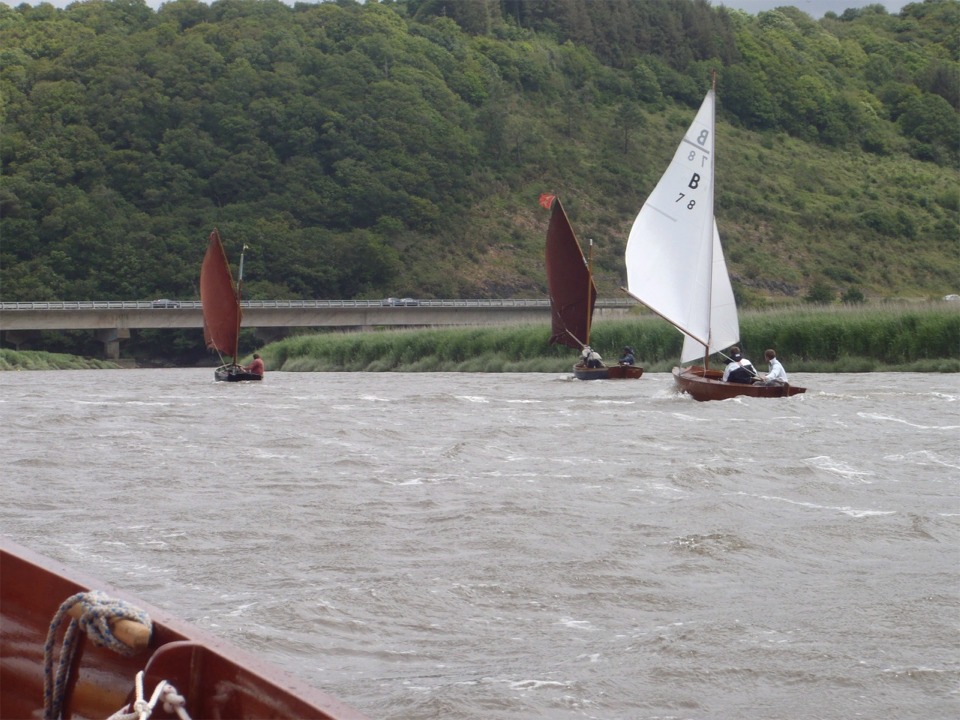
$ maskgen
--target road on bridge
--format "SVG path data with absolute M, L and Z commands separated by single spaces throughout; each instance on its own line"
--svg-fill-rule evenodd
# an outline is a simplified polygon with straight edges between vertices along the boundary
M 365 330 L 381 327 L 426 327 L 498 325 L 524 323 L 550 323 L 550 300 L 476 299 L 389 300 L 301 300 L 279 301 L 253 300 L 243 301 L 243 327 L 256 330 L 266 340 L 281 338 L 286 328 L 332 328 Z M 119 341 L 130 337 L 130 331 L 137 329 L 186 329 L 204 327 L 200 301 L 162 300 L 151 301 L 94 301 L 8 302 L 0 303 L 0 327 L 5 341 L 17 347 L 30 338 L 30 333 L 43 330 L 92 330 L 103 343 L 106 358 L 119 358 Z M 595 312 L 599 316 L 622 316 L 638 305 L 631 298 L 608 300 L 598 299 Z

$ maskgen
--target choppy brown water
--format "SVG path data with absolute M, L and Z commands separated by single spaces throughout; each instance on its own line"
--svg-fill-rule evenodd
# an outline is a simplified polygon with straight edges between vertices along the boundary
M 283 666 L 377 719 L 668 718 L 954 718 L 960 711 L 960 377 L 946 374 L 796 375 L 809 392 L 800 398 L 699 404 L 673 393 L 669 375 L 651 374 L 638 381 L 578 382 L 561 375 L 404 374 L 270 374 L 262 384 L 215 384 L 208 369 L 0 373 L 0 411 L 6 432 L 0 437 L 0 533 L 126 589 Z

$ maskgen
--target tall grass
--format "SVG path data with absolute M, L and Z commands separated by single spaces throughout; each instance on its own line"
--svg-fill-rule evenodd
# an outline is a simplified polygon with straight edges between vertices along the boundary
M 766 347 L 775 348 L 779 357 L 789 359 L 792 369 L 810 371 L 824 367 L 834 372 L 882 369 L 951 372 L 960 371 L 960 308 L 949 302 L 927 305 L 900 305 L 836 307 L 749 314 L 741 322 L 745 349 L 760 358 Z
M 774 348 L 789 370 L 805 372 L 861 372 L 876 371 L 960 372 L 960 307 L 949 302 L 919 305 L 899 304 L 869 306 L 807 307 L 745 313 L 741 318 L 741 350 L 756 363 L 761 365 L 765 348 Z M 548 344 L 549 325 L 534 325 L 333 333 L 292 337 L 266 345 L 261 352 L 269 369 L 289 371 L 522 372 L 568 372 L 578 353 L 574 349 Z M 609 361 L 615 361 L 626 344 L 636 349 L 638 362 L 649 371 L 665 371 L 677 363 L 683 336 L 666 322 L 649 314 L 625 319 L 597 321 L 592 328 L 591 344 Z
M 773 347 L 789 372 L 862 372 L 879 371 L 960 372 L 960 305 L 945 302 L 925 304 L 886 304 L 866 306 L 799 307 L 743 313 L 740 346 L 746 356 L 762 367 L 764 349 Z M 571 347 L 548 345 L 549 325 L 521 325 L 315 334 L 290 337 L 265 346 L 261 351 L 269 370 L 297 371 L 434 372 L 568 372 L 579 353 Z M 677 363 L 682 343 L 682 335 L 662 319 L 647 314 L 623 319 L 597 321 L 592 328 L 591 344 L 609 361 L 615 361 L 626 344 L 636 349 L 638 363 L 650 372 L 664 372 Z M 27 370 L 117 368 L 117 363 L 56 353 L 2 349 L 0 353 L 0 370 Z
M 0 349 L 0 371 L 21 370 L 53 370 L 76 369 L 114 369 L 119 368 L 118 364 L 113 362 L 59 353 L 53 353 L 41 351 L 17 351 L 9 349 Z

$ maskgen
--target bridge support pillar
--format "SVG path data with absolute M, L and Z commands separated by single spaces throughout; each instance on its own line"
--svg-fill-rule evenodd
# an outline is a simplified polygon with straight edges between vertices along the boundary
M 5 342 L 13 345 L 15 350 L 19 351 L 22 344 L 37 340 L 41 334 L 39 331 L 32 330 L 20 331 L 15 331 L 7 330 L 3 332 L 3 338 Z
M 104 346 L 104 355 L 106 359 L 113 360 L 120 360 L 120 340 L 130 338 L 130 332 L 129 328 L 112 328 L 106 329 L 98 330 L 96 334 L 98 340 L 102 342 Z

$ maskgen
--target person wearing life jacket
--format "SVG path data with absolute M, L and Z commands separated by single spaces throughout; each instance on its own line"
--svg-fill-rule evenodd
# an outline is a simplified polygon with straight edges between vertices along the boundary
M 730 362 L 727 364 L 722 378 L 724 382 L 728 382 L 746 384 L 752 384 L 754 379 L 758 377 L 756 370 L 750 361 L 741 355 L 739 347 L 734 346 L 730 350 Z
M 627 365 L 631 366 L 635 364 L 635 355 L 633 349 L 629 346 L 625 346 L 623 349 L 623 354 L 618 361 L 620 365 Z

